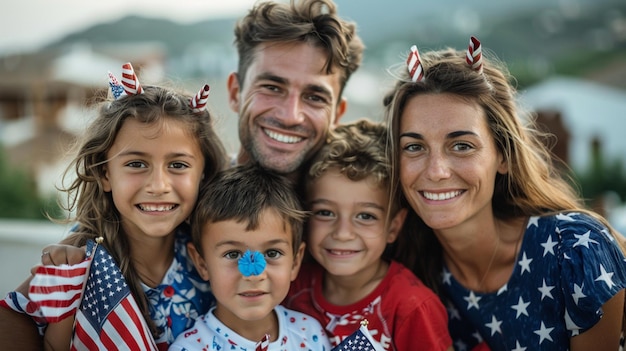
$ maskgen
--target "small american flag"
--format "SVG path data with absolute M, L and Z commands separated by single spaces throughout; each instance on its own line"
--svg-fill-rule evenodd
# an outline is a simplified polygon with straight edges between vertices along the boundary
M 68 317 L 73 315 L 80 304 L 83 287 L 88 270 L 91 261 L 87 259 L 79 264 L 73 265 L 64 264 L 59 266 L 40 266 L 37 268 L 34 276 L 30 283 L 29 292 L 29 299 L 38 306 L 47 323 L 52 323 L 61 321 Z
M 88 257 L 92 252 L 91 262 L 82 302 L 76 314 L 74 334 L 72 341 L 71 350 L 158 350 L 148 327 L 118 267 L 113 259 L 103 246 L 90 241 L 87 246 Z
M 373 339 L 367 327 L 367 320 L 363 320 L 360 327 L 353 333 L 347 337 L 338 345 L 330 351 L 383 351 L 382 347 Z

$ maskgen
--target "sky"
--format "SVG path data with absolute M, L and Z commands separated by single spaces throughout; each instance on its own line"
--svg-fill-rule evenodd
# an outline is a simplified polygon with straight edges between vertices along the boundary
M 131 14 L 137 14 L 147 17 L 164 18 L 183 23 L 191 23 L 210 18 L 226 17 L 242 15 L 250 7 L 254 4 L 255 0 L 103 0 L 4 0 L 0 13 L 0 52 L 7 52 L 34 49 L 61 38 L 66 35 L 89 27 L 95 24 L 113 21 Z

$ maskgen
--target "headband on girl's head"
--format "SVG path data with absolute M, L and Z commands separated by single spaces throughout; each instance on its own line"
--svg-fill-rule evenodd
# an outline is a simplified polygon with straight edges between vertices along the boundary
M 125 92 L 129 95 L 137 95 L 143 93 L 143 89 L 138 79 L 130 62 L 122 65 L 122 84 L 124 87 Z
M 210 88 L 209 85 L 205 84 L 200 90 L 190 101 L 190 105 L 194 113 L 197 114 L 201 112 L 206 109 L 209 93 Z
M 479 73 L 483 73 L 482 51 L 481 44 L 479 40 L 473 36 L 470 39 L 470 40 L 466 55 L 466 61 L 473 69 Z
M 483 69 L 482 50 L 480 41 L 472 35 L 466 54 L 466 62 L 472 69 L 479 73 L 483 74 Z M 416 82 L 423 81 L 425 76 L 421 61 L 416 45 L 413 45 L 406 61 L 409 74 L 412 82 Z
M 114 98 L 116 100 L 122 96 L 129 95 L 137 95 L 143 93 L 143 89 L 141 85 L 138 80 L 131 63 L 127 63 L 122 66 L 122 84 L 120 84 L 116 77 L 110 72 L 108 73 L 109 79 L 109 85 Z
M 109 84 L 113 96 L 116 100 L 122 96 L 129 95 L 135 95 L 142 94 L 144 91 L 135 73 L 131 63 L 127 63 L 122 66 L 123 71 L 122 76 L 122 84 L 120 84 L 116 77 L 110 72 L 108 72 L 109 80 Z M 197 114 L 205 110 L 207 104 L 210 87 L 206 83 L 195 96 L 190 99 L 190 106 L 192 109 L 193 113 Z
M 111 89 L 111 93 L 112 93 L 114 99 L 116 100 L 121 96 L 126 94 L 123 87 L 119 82 L 115 76 L 110 72 L 108 72 L 109 80 L 109 85 Z

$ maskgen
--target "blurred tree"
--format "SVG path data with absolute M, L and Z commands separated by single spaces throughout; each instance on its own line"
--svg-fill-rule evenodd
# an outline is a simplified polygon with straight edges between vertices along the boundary
M 23 219 L 46 219 L 46 213 L 54 218 L 59 218 L 62 212 L 57 204 L 54 196 L 47 198 L 42 198 L 37 192 L 36 184 L 33 178 L 24 171 L 10 167 L 4 150 L 0 147 L 0 217 L 4 218 Z
M 617 193 L 622 201 L 626 198 L 626 175 L 623 162 L 619 159 L 610 161 L 605 159 L 603 154 L 600 140 L 596 137 L 592 142 L 591 161 L 587 170 L 577 175 L 583 196 L 591 206 L 595 202 L 602 201 L 603 196 L 609 192 L 613 192 Z

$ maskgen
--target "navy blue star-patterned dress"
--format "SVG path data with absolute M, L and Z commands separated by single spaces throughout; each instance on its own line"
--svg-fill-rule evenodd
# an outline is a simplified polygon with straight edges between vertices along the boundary
M 460 285 L 444 266 L 442 285 L 444 303 L 448 309 L 450 330 L 456 351 L 470 350 L 481 341 L 486 341 L 491 350 L 523 351 L 548 350 L 552 351 L 569 350 L 569 339 L 593 327 L 599 320 L 603 313 L 601 306 L 618 292 L 626 287 L 626 261 L 617 243 L 606 227 L 588 215 L 580 213 L 565 213 L 557 215 L 530 218 L 524 236 L 515 266 L 509 281 L 496 292 L 484 294 L 469 290 Z

